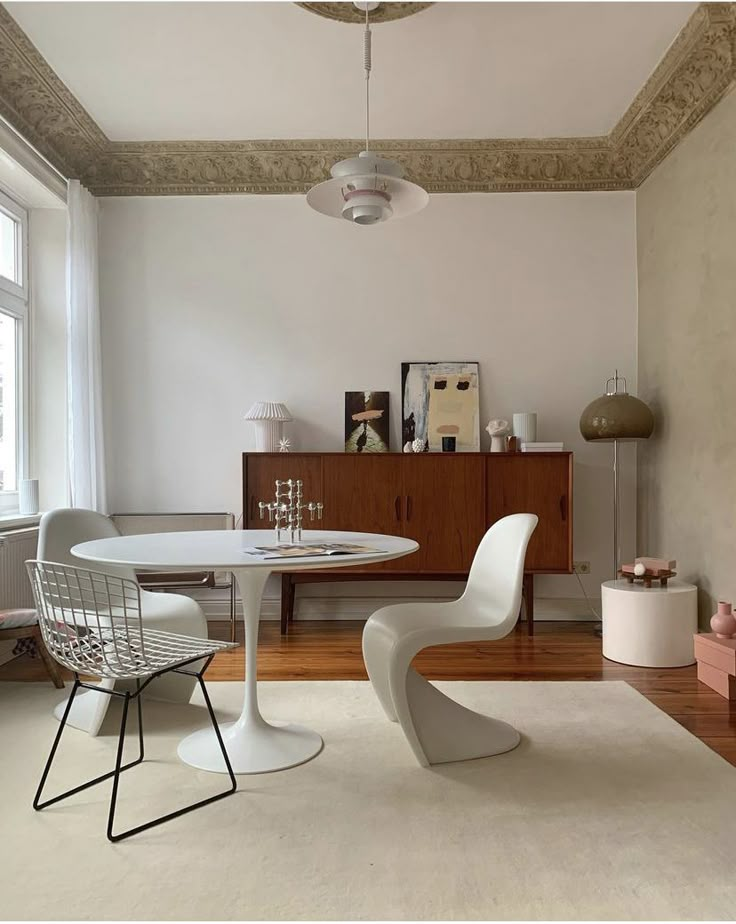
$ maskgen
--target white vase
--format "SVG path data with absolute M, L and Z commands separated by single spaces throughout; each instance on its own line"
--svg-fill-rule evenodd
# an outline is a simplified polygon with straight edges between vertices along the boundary
M 513 435 L 517 438 L 520 443 L 535 442 L 537 438 L 537 413 L 513 413 Z
M 19 492 L 19 513 L 24 516 L 37 514 L 39 511 L 39 483 L 37 479 L 25 479 L 20 481 Z

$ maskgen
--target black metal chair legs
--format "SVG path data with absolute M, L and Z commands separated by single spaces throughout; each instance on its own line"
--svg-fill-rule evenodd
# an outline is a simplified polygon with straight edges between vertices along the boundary
M 200 658 L 152 675 L 143 683 L 137 680 L 135 692 L 121 692 L 83 683 L 76 674 L 74 685 L 42 775 L 33 803 L 33 809 L 41 810 L 79 792 L 112 778 L 113 782 L 107 826 L 107 836 L 110 841 L 116 842 L 233 794 L 237 788 L 237 782 L 221 734 L 203 678 L 204 673 L 212 660 L 211 655 L 199 671 L 187 671 L 182 668 Z M 113 833 L 120 774 L 144 761 L 144 746 L 141 693 L 151 681 L 170 670 L 196 677 L 201 689 L 205 704 L 221 750 L 230 781 L 229 789 L 119 833 Z M 45 801 L 40 800 L 73 704 L 74 699 L 80 687 L 123 698 L 123 705 L 115 766 L 113 770 Z M 131 762 L 122 764 L 129 703 L 133 699 L 137 700 L 138 722 L 139 756 Z

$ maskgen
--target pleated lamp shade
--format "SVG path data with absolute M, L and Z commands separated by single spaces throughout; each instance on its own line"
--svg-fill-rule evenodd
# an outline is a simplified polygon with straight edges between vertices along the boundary
M 283 423 L 294 420 L 285 404 L 276 402 L 256 402 L 245 415 L 244 419 L 254 422 L 256 443 L 256 452 L 276 452 L 279 448 L 279 442 L 283 435 Z

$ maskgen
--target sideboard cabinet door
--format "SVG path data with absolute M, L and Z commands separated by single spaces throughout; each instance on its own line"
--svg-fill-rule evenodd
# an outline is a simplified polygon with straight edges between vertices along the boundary
M 341 455 L 332 454 L 323 456 L 323 475 L 324 529 L 367 532 L 388 535 L 400 535 L 402 530 L 403 500 L 401 493 L 402 456 L 395 454 L 350 454 Z M 388 571 L 405 571 L 414 567 L 411 556 L 371 566 L 369 570 Z
M 491 525 L 504 516 L 516 513 L 534 513 L 540 518 L 528 548 L 525 567 L 527 571 L 569 572 L 572 567 L 571 455 L 567 453 L 529 454 L 520 453 L 504 454 L 492 454 L 486 460 L 488 476 L 486 493 L 487 501 L 487 526 Z
M 484 460 L 480 455 L 420 453 L 404 455 L 402 460 L 405 503 L 404 536 L 414 539 L 420 544 L 420 550 L 412 556 L 412 566 L 421 572 L 448 573 L 467 573 L 484 532 Z
M 275 495 L 275 480 L 301 479 L 303 483 L 303 498 L 305 502 L 322 500 L 322 456 L 315 454 L 283 453 L 254 453 L 244 455 L 244 517 L 244 528 L 257 529 L 269 529 L 269 519 L 259 520 L 258 501 L 272 502 Z M 309 524 L 305 519 L 304 526 L 309 529 Z M 315 528 L 319 528 L 319 524 L 315 523 Z

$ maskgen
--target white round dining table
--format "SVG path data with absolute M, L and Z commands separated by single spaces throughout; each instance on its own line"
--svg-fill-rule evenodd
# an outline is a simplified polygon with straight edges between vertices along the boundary
M 138 570 L 175 571 L 228 571 L 234 575 L 242 599 L 245 629 L 245 685 L 242 713 L 236 722 L 222 726 L 221 733 L 235 774 L 254 774 L 286 769 L 310 760 L 322 750 L 323 740 L 317 732 L 297 724 L 273 724 L 265 720 L 259 710 L 257 680 L 257 645 L 263 591 L 270 573 L 313 570 L 372 564 L 402 557 L 420 548 L 415 540 L 378 534 L 330 531 L 303 530 L 302 544 L 353 543 L 376 549 L 368 553 L 292 558 L 266 559 L 247 552 L 248 548 L 277 545 L 275 531 L 271 530 L 228 530 L 177 532 L 122 536 L 85 542 L 72 547 L 72 555 L 91 563 L 126 566 Z M 180 742 L 177 755 L 186 763 L 199 769 L 215 772 L 226 772 L 214 731 L 209 727 L 193 733 Z

